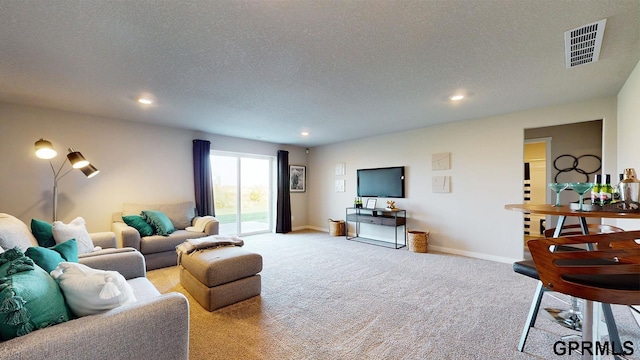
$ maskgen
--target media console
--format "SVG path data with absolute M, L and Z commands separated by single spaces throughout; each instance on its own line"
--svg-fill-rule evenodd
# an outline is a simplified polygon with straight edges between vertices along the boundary
M 382 246 L 391 247 L 397 249 L 407 246 L 406 223 L 406 210 L 391 211 L 383 208 L 372 209 L 348 207 L 346 209 L 345 236 L 347 240 L 352 240 Z M 394 243 L 378 240 L 360 237 L 360 224 L 367 224 L 394 227 Z M 399 244 L 397 233 L 398 227 L 403 227 L 404 240 L 404 244 Z M 349 222 L 355 223 L 355 236 L 350 237 L 348 229 Z

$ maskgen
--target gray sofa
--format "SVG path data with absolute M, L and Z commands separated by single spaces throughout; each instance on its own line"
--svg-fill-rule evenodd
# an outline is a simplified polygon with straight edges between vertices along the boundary
M 133 249 L 115 249 L 116 241 L 115 234 L 108 232 L 90 234 L 95 245 L 104 247 L 100 252 L 80 255 L 79 262 L 93 268 L 120 272 L 132 287 L 137 301 L 99 314 L 86 316 L 32 332 L 0 343 L 0 359 L 50 360 L 61 359 L 140 359 L 161 360 L 188 359 L 189 349 L 189 304 L 184 295 L 177 293 L 161 294 L 146 277 L 144 256 Z
M 195 226 L 200 217 L 195 216 L 195 204 L 191 202 L 168 204 L 151 204 L 153 205 L 127 203 L 123 204 L 123 211 L 114 213 L 112 219 L 112 230 L 116 235 L 118 247 L 131 247 L 141 252 L 146 259 L 146 269 L 150 270 L 177 265 L 177 259 L 176 246 L 187 240 L 212 235 L 217 235 L 219 231 L 219 224 L 216 218 L 208 220 L 202 231 L 189 231 L 185 228 Z M 141 236 L 139 231 L 123 222 L 122 216 L 129 215 L 139 215 L 144 210 L 156 210 L 164 212 L 177 230 L 167 236 L 156 235 L 146 236 Z

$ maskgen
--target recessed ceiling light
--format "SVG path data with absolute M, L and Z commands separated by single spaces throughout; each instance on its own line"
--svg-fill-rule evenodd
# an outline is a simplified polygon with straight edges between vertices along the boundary
M 455 95 L 450 97 L 450 100 L 455 101 L 459 101 L 465 98 L 465 96 L 463 95 Z
M 309 134 L 309 132 L 304 131 L 300 133 L 302 134 L 300 135 L 304 136 L 308 136 Z
M 141 92 L 138 97 L 137 100 L 140 104 L 146 105 L 150 105 L 155 103 L 156 98 L 155 97 L 151 92 L 148 92 L 144 91 L 146 92 Z

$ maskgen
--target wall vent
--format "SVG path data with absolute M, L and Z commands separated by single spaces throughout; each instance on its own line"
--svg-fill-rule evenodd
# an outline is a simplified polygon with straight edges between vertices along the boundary
M 565 48 L 566 68 L 570 68 L 598 61 L 606 22 L 605 19 L 564 32 L 565 44 Z

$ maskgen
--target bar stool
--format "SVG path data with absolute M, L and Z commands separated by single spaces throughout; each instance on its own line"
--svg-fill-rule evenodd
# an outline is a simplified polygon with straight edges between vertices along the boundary
M 613 316 L 607 319 L 608 313 L 604 310 L 608 307 L 610 313 L 610 304 L 633 305 L 640 305 L 640 231 L 630 231 L 604 234 L 540 239 L 530 240 L 528 244 L 542 284 L 548 289 L 587 300 L 602 303 L 603 309 L 614 351 L 621 354 L 622 350 L 617 328 L 609 326 L 610 320 L 613 324 Z M 563 246 L 577 244 L 596 244 L 596 250 L 575 249 L 568 251 Z M 600 321 L 585 315 L 584 324 L 584 329 L 590 329 L 592 321 Z M 582 339 L 586 340 L 598 341 L 599 339 Z
M 539 277 L 538 271 L 533 260 L 524 260 L 513 263 L 513 271 L 537 280 L 538 282 L 527 318 L 518 346 L 520 352 L 524 351 L 524 347 L 530 330 L 535 324 L 541 301 L 545 291 L 550 290 L 544 287 Z M 591 233 L 600 233 L 623 232 L 624 230 L 616 226 L 597 224 L 587 224 L 587 231 Z M 608 304 L 603 304 L 603 310 L 608 330 L 612 337 L 616 337 L 617 330 L 611 309 Z M 567 236 L 582 235 L 582 230 L 579 224 L 574 225 L 567 225 L 562 228 L 560 235 L 565 237 Z M 545 229 L 545 236 L 550 237 L 555 233 L 555 228 Z M 568 246 L 562 246 L 563 251 L 579 250 L 579 248 Z

